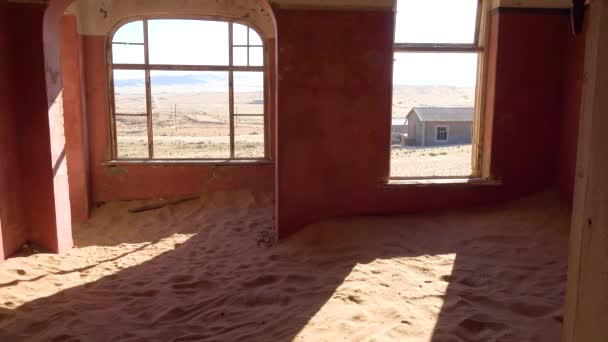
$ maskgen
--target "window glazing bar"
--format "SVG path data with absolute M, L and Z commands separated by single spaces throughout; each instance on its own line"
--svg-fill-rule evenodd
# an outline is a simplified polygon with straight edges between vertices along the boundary
M 231 68 L 228 73 L 229 73 L 229 114 L 230 146 L 230 157 L 231 159 L 235 157 L 235 140 L 234 135 L 235 131 L 234 114 L 234 82 L 233 71 Z M 229 21 L 229 45 L 228 43 L 229 51 L 229 66 L 233 66 L 233 23 Z
M 446 44 L 424 43 L 418 43 L 414 44 L 410 43 L 395 43 L 394 46 L 394 52 L 445 52 L 449 53 L 468 52 L 479 52 L 483 49 L 473 44 Z
M 113 115 L 118 116 L 122 116 L 139 117 L 146 117 L 149 115 L 146 113 L 116 113 Z
M 142 43 L 138 43 L 124 42 L 112 42 L 113 45 L 134 45 L 143 46 L 146 44 Z
M 264 71 L 264 66 L 213 66 L 191 65 L 156 65 L 134 64 L 112 64 L 113 68 L 119 70 L 143 70 L 147 69 L 151 70 L 182 71 L 234 71 L 238 72 L 243 71 L 255 71 L 260 72 Z
M 149 159 L 153 159 L 154 155 L 153 144 L 153 128 L 152 119 L 151 96 L 151 92 L 150 69 L 145 69 L 146 100 L 147 118 L 148 147 Z M 144 50 L 145 64 L 149 64 L 149 55 L 148 32 L 148 20 L 144 18 L 143 22 L 144 30 Z

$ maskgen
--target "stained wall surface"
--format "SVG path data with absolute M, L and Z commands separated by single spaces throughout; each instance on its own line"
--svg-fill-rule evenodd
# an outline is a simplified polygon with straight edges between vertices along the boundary
M 11 37 L 9 29 L 9 10 L 6 2 L 0 2 L 0 260 L 16 251 L 27 238 L 26 226 L 21 209 L 21 188 L 19 150 L 17 135 L 17 121 L 14 96 L 15 85 L 12 75 Z
M 43 3 L 2 3 L 4 29 L 0 34 L 8 36 L 8 46 L 1 49 L 1 54 L 10 61 L 10 70 L 2 76 L 10 76 L 8 83 L 9 90 L 2 94 L 12 99 L 2 111 L 3 127 L 2 139 L 7 140 L 2 145 L 3 158 L 7 158 L 6 163 L 2 162 L 2 197 L 0 205 L 3 221 L 4 256 L 8 256 L 27 240 L 48 251 L 61 252 L 72 246 L 67 177 L 65 162 L 61 88 L 59 58 L 53 59 L 59 52 L 56 30 L 63 11 L 47 12 L 47 5 Z
M 577 83 L 563 80 L 580 80 L 578 61 L 582 38 L 570 39 L 567 11 L 494 10 L 490 26 L 488 98 L 492 100 L 487 112 L 492 118 L 484 128 L 494 138 L 485 153 L 491 154 L 490 171 L 504 183 L 498 187 L 476 186 L 411 187 L 388 186 L 391 95 L 393 12 L 389 7 L 346 9 L 305 9 L 286 1 L 275 6 L 276 25 L 265 26 L 275 32 L 268 39 L 270 78 L 279 80 L 277 88 L 271 80 L 269 103 L 273 163 L 261 165 L 216 166 L 203 164 L 106 166 L 109 148 L 105 36 L 113 24 L 78 23 L 79 35 L 63 36 L 67 46 L 63 74 L 59 60 L 59 21 L 49 36 L 42 36 L 45 4 L 12 4 L 0 7 L 0 35 L 0 48 L 11 43 L 11 49 L 0 49 L 0 65 L 11 63 L 11 69 L 20 74 L 7 81 L 0 76 L 0 87 L 16 89 L 21 96 L 13 104 L 5 91 L 0 96 L 2 118 L 0 158 L 10 161 L 0 167 L 0 186 L 4 186 L 0 202 L 0 221 L 5 252 L 11 252 L 26 239 L 60 247 L 62 233 L 47 224 L 64 222 L 71 209 L 76 208 L 75 215 L 86 214 L 88 203 L 126 199 L 163 197 L 217 190 L 248 188 L 269 190 L 275 186 L 279 237 L 285 237 L 312 222 L 342 216 L 401 213 L 483 203 L 515 197 L 542 189 L 559 181 L 564 192 L 568 191 L 574 168 L 575 111 L 563 109 L 577 107 Z M 74 181 L 67 200 L 67 174 L 70 168 L 70 154 L 77 155 L 71 163 L 90 177 Z M 63 118 L 68 119 L 64 155 L 61 126 Z M 65 68 L 79 53 L 82 59 L 82 67 Z M 562 58 L 563 51 L 571 47 L 576 51 Z M 134 9 L 117 3 L 115 8 Z
M 82 36 L 85 77 L 85 87 L 87 102 L 86 108 L 89 143 L 89 152 L 91 176 L 91 196 L 94 203 L 115 200 L 141 199 L 189 195 L 210 191 L 248 189 L 272 191 L 274 180 L 274 163 L 243 165 L 178 164 L 152 165 L 131 165 L 109 166 L 105 164 L 109 159 L 110 143 L 108 137 L 109 131 L 106 64 L 105 59 L 106 48 L 104 36 L 86 36 Z M 270 105 L 270 126 L 272 127 L 275 115 L 274 106 Z M 273 54 L 269 52 L 270 64 L 274 65 Z M 273 151 L 273 138 L 270 142 Z M 269 48 L 273 46 L 271 41 Z
M 13 88 L 16 95 L 14 117 L 17 123 L 18 151 L 21 164 L 20 174 L 22 183 L 21 194 L 21 206 L 27 227 L 27 239 L 41 245 L 48 244 L 51 250 L 56 249 L 54 193 L 53 180 L 53 169 L 51 163 L 50 138 L 46 89 L 44 52 L 43 45 L 42 26 L 46 6 L 42 4 L 25 4 L 9 3 L 9 23 L 12 45 L 10 50 L 13 54 Z
M 67 168 L 69 180 L 70 207 L 72 222 L 79 223 L 86 221 L 89 215 L 90 207 L 88 141 L 86 121 L 87 116 L 85 111 L 86 101 L 84 94 L 84 76 L 82 62 L 82 41 L 77 28 L 77 18 L 72 15 L 64 15 L 61 22 L 61 40 L 60 44 L 63 87 L 62 91 L 64 115 L 64 126 L 67 144 L 66 148 Z
M 356 215 L 398 213 L 483 203 L 518 196 L 540 190 L 555 183 L 561 108 L 562 50 L 567 39 L 569 17 L 565 11 L 537 11 L 528 9 L 495 11 L 491 18 L 492 35 L 497 39 L 489 69 L 495 72 L 490 78 L 495 82 L 493 92 L 494 102 L 489 111 L 494 116 L 493 125 L 488 128 L 493 133 L 491 172 L 504 183 L 498 187 L 467 186 L 413 187 L 386 187 L 389 174 L 389 137 L 391 98 L 391 79 L 393 12 L 388 10 L 360 11 L 305 10 L 276 8 L 275 13 L 278 28 L 279 96 L 277 176 L 278 229 L 280 236 L 287 236 L 309 223 L 334 217 Z

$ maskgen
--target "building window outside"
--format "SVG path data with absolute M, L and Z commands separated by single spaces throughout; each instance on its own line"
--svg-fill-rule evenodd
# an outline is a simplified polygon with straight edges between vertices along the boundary
M 436 129 L 436 141 L 441 142 L 448 142 L 448 126 L 437 126 Z

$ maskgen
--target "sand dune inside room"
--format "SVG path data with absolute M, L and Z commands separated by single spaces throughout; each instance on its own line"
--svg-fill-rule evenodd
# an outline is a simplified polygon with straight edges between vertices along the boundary
M 388 341 L 409 342 L 608 342 L 608 162 L 605 139 L 608 123 L 608 0 L 0 0 L 0 342 L 149 341 L 288 342 Z
M 391 340 L 428 341 L 556 341 L 561 333 L 569 212 L 553 191 L 504 204 L 471 209 L 402 216 L 337 220 L 310 226 L 290 240 L 274 244 L 272 195 L 243 192 L 228 194 L 221 193 L 157 210 L 138 213 L 128 213 L 142 202 L 111 202 L 95 210 L 90 222 L 74 229 L 76 247 L 63 255 L 41 254 L 13 257 L 0 265 L 1 340 L 73 341 L 77 340 L 222 341 L 378 341 Z

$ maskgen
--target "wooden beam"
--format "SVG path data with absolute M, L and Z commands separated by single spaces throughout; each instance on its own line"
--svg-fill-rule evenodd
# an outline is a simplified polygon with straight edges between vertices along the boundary
M 579 136 L 578 154 L 570 246 L 570 253 L 563 342 L 608 341 L 608 148 L 605 133 L 608 129 L 608 81 L 608 4 L 604 1 L 592 1 L 589 10 L 589 26 L 585 62 L 585 78 Z

